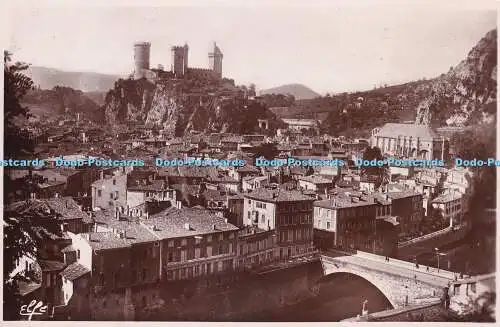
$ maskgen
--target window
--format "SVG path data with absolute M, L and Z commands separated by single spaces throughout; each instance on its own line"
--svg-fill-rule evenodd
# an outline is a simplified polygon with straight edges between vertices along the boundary
M 102 271 L 99 275 L 99 285 L 104 285 L 105 279 L 104 273 Z
M 77 253 L 77 259 L 80 259 L 80 251 L 78 248 Z
M 113 185 L 116 185 L 116 179 L 113 179 Z
M 102 190 L 97 190 L 97 196 L 100 197 L 102 196 Z
M 182 239 L 181 242 L 181 246 L 186 246 L 187 244 L 187 240 L 186 239 Z
M 327 225 L 327 229 L 330 229 L 330 222 L 327 222 L 326 225 Z
M 472 293 L 476 293 L 476 283 L 472 283 L 471 282 L 470 287 Z
M 113 200 L 113 197 L 114 195 L 112 191 L 110 194 L 110 199 Z

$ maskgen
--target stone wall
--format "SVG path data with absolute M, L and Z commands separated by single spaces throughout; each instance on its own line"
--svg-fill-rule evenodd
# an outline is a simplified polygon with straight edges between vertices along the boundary
M 418 280 L 412 280 L 404 277 L 372 270 L 342 262 L 336 263 L 324 263 L 325 275 L 342 272 L 354 274 L 367 280 L 380 290 L 389 301 L 394 308 L 401 308 L 408 304 L 416 304 L 426 298 L 433 298 L 442 296 L 444 289 L 437 286 L 433 286 Z
M 316 295 L 318 290 L 317 283 L 324 276 L 320 261 L 316 261 L 285 269 L 272 271 L 264 274 L 244 273 L 239 273 L 222 276 L 214 276 L 209 279 L 168 282 L 91 296 L 89 319 L 94 320 L 180 321 L 184 320 L 195 321 L 251 321 L 253 315 L 291 305 Z

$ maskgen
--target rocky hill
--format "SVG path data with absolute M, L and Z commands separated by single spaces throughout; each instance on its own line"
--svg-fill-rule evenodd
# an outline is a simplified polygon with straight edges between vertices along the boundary
M 251 133 L 256 132 L 263 133 L 272 132 L 283 123 L 260 102 L 248 100 L 244 97 L 243 91 L 234 86 L 230 80 L 216 81 L 206 81 L 193 78 L 178 79 L 164 78 L 153 84 L 145 79 L 137 80 L 130 79 L 117 81 L 114 86 L 106 95 L 105 102 L 101 109 L 104 113 L 107 122 L 113 126 L 132 122 L 163 130 L 172 136 L 181 136 L 190 131 L 219 132 Z M 268 119 L 270 123 L 270 131 L 258 130 L 258 119 Z
M 416 123 L 428 123 L 433 122 L 444 123 L 448 125 L 477 123 L 488 119 L 490 115 L 496 112 L 497 34 L 497 30 L 492 30 L 484 36 L 469 53 L 466 59 L 446 73 L 437 78 L 429 85 L 430 95 L 420 103 L 417 109 Z
M 496 112 L 496 86 L 497 30 L 492 30 L 471 50 L 466 59 L 448 71 L 433 79 L 424 79 L 399 85 L 388 86 L 366 91 L 331 95 L 313 99 L 295 101 L 292 105 L 276 113 L 281 117 L 294 118 L 315 118 L 323 121 L 322 127 L 324 131 L 335 135 L 341 134 L 348 135 L 367 136 L 370 130 L 387 122 L 393 122 L 414 121 L 418 123 L 429 123 L 434 126 L 453 125 L 470 125 L 479 122 L 487 122 L 493 119 Z
M 36 88 L 28 92 L 23 98 L 23 104 L 27 106 L 30 110 L 30 113 L 36 116 L 41 116 L 46 115 L 50 116 L 67 113 L 80 113 L 87 118 L 98 121 L 103 119 L 99 105 L 84 93 L 84 92 L 67 87 L 57 86 L 49 90 L 45 90 Z
M 301 84 L 287 84 L 265 90 L 259 92 L 260 95 L 271 94 L 275 94 L 292 95 L 296 100 L 309 99 L 313 99 L 320 96 L 320 95 L 309 88 Z

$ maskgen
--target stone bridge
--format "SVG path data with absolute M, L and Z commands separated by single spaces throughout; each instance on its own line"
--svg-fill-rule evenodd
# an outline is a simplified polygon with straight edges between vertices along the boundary
M 391 258 L 387 261 L 385 257 L 365 252 L 357 251 L 353 254 L 349 254 L 330 251 L 321 255 L 321 259 L 324 275 L 325 276 L 336 273 L 349 273 L 362 277 L 381 291 L 395 309 L 403 308 L 408 305 L 422 304 L 437 300 L 443 296 L 444 289 L 452 283 L 459 274 L 422 265 L 417 268 L 415 264 L 408 262 Z

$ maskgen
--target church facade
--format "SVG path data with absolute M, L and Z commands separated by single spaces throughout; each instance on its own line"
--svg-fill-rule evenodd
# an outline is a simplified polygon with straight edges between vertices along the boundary
M 382 153 L 403 158 L 414 159 L 421 159 L 430 160 L 435 159 L 448 160 L 449 154 L 449 140 L 439 136 L 434 132 L 430 126 L 415 124 L 388 123 L 381 127 L 373 129 L 370 139 L 370 145 L 380 148 Z

